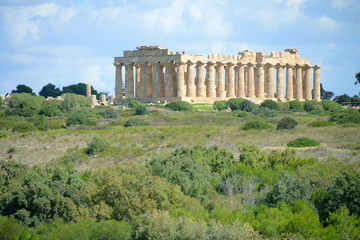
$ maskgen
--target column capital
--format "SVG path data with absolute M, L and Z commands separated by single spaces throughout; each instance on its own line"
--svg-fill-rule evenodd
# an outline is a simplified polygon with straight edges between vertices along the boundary
M 301 64 L 296 64 L 295 67 L 297 69 L 303 68 L 305 66 Z
M 172 61 L 168 61 L 164 63 L 164 65 L 170 67 L 168 66 L 173 66 L 174 62 Z
M 254 63 L 250 62 L 249 62 L 246 64 L 250 67 L 254 67 L 256 65 Z
M 127 67 L 131 67 L 134 66 L 134 63 L 132 62 L 130 63 L 125 63 L 123 64 Z
M 286 63 L 285 65 L 283 64 L 278 63 L 274 66 L 277 68 L 282 68 L 286 66 Z
M 226 63 L 219 61 L 217 62 L 216 63 L 217 67 L 222 67 L 226 65 Z
M 213 67 L 215 64 L 215 62 L 211 61 L 209 61 L 205 64 L 207 64 L 207 67 Z
M 287 68 L 294 68 L 294 64 L 288 64 L 287 62 L 286 67 Z
M 309 64 L 305 64 L 304 67 L 304 69 L 309 69 L 313 68 L 313 65 Z
M 275 67 L 275 65 L 271 63 L 267 63 L 266 62 L 265 67 Z
M 318 69 L 324 66 L 320 65 L 313 65 L 314 70 L 315 69 Z
M 175 62 L 176 66 L 186 65 L 185 64 L 187 63 L 182 61 L 177 61 Z
M 194 66 L 196 63 L 190 60 L 189 59 L 186 63 L 189 67 Z
M 196 65 L 199 67 L 203 67 L 207 64 L 206 63 L 201 61 L 197 61 Z
M 240 62 L 238 62 L 237 65 L 238 67 L 245 66 L 246 66 L 246 63 Z
M 112 64 L 116 67 L 121 67 L 125 64 L 121 63 L 114 63 Z
M 259 67 L 264 67 L 265 64 L 261 63 L 256 63 L 256 66 Z
M 232 67 L 236 65 L 235 64 L 234 62 L 227 62 L 226 65 L 227 63 L 228 67 Z

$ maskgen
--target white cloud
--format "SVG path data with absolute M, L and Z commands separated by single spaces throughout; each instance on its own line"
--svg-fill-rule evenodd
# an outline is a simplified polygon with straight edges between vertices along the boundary
M 330 32 L 336 32 L 338 31 L 340 27 L 338 23 L 334 20 L 329 17 L 325 16 L 322 16 L 316 20 L 318 27 L 322 31 L 326 30 Z
M 331 3 L 331 5 L 332 7 L 340 10 L 349 6 L 356 2 L 356 0 L 333 0 Z

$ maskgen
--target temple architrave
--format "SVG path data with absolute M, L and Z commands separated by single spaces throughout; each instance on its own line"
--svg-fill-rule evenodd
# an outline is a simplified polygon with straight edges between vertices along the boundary
M 227 100 L 231 98 L 246 98 L 256 103 L 260 103 L 267 98 L 279 101 L 300 100 L 315 100 L 320 101 L 320 65 L 310 65 L 310 59 L 301 59 L 296 49 L 287 49 L 283 52 L 273 52 L 269 55 L 263 52 L 255 52 L 251 49 L 240 52 L 236 55 L 227 55 L 209 54 L 207 60 L 201 55 L 190 55 L 185 52 L 179 53 L 173 53 L 161 46 L 140 46 L 134 50 L 124 51 L 124 57 L 114 57 L 114 64 L 116 68 L 115 85 L 115 104 L 126 103 L 132 99 L 138 99 L 144 102 L 158 102 L 185 101 L 199 103 L 211 103 L 217 100 Z

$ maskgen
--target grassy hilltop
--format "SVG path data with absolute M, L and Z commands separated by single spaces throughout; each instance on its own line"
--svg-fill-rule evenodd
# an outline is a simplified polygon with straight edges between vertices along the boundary
M 360 237 L 360 173 L 360 113 L 358 109 L 344 109 L 335 102 L 326 100 L 321 102 L 314 101 L 281 103 L 266 100 L 260 106 L 243 99 L 234 99 L 207 104 L 191 104 L 183 102 L 147 106 L 135 100 L 127 106 L 102 106 L 91 108 L 89 100 L 80 95 L 68 94 L 63 101 L 49 100 L 28 94 L 21 94 L 6 100 L 0 111 L 0 212 L 0 239 L 76 239 L 79 235 L 83 239 L 248 239 L 275 238 L 299 239 L 304 238 L 339 239 L 355 239 Z

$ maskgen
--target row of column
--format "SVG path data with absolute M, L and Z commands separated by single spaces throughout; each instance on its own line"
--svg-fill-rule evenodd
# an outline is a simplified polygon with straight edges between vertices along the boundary
M 157 62 L 151 64 L 147 62 L 123 64 L 122 63 L 116 64 L 115 91 L 115 99 L 121 99 L 126 98 L 130 99 L 135 98 L 183 97 L 200 97 L 223 98 L 227 97 L 231 98 L 235 97 L 244 98 L 276 98 L 280 100 L 284 98 L 283 79 L 283 71 L 286 67 L 286 93 L 285 98 L 288 100 L 309 100 L 314 99 L 320 101 L 320 65 L 294 65 L 288 64 L 284 65 L 278 64 L 249 63 L 217 62 L 189 62 L 167 62 L 163 63 Z M 125 97 L 123 94 L 122 67 L 125 66 Z M 274 69 L 276 69 L 276 94 L 274 87 Z M 313 90 L 312 87 L 311 74 L 313 68 Z M 196 67 L 196 78 L 194 71 Z

